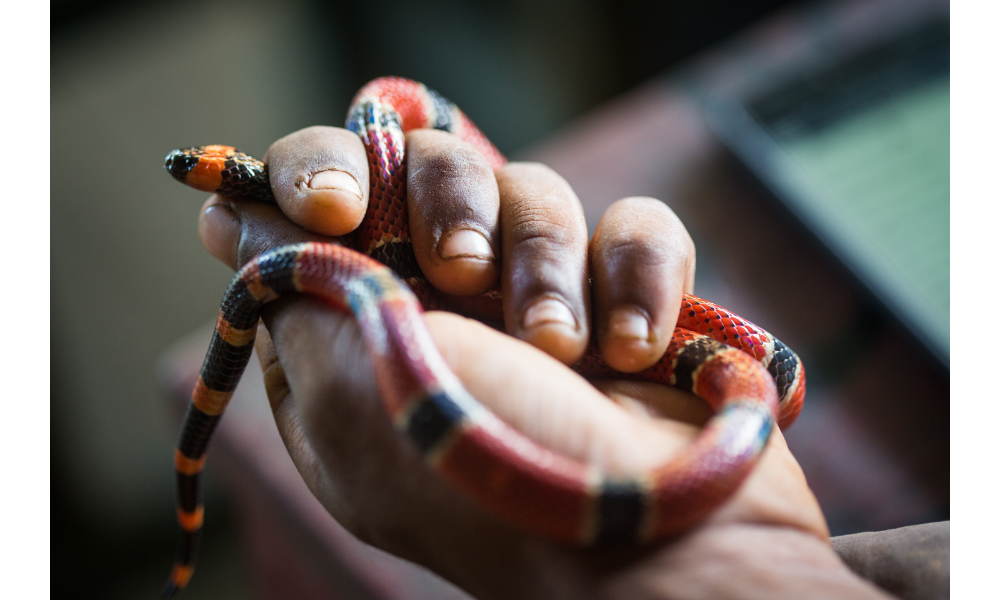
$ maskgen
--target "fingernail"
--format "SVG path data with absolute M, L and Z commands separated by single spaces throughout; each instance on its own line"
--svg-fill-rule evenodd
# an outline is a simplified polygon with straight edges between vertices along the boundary
M 228 265 L 235 268 L 236 254 L 240 228 L 240 223 L 234 211 L 228 206 L 224 204 L 213 204 L 205 209 L 199 222 L 200 236 L 206 249 L 215 257 Z
M 650 330 L 648 321 L 644 315 L 636 309 L 631 307 L 622 307 L 614 310 L 609 317 L 608 324 L 607 333 L 609 337 L 625 338 L 645 341 L 648 340 Z
M 333 170 L 325 170 L 314 174 L 311 178 L 308 184 L 310 189 L 323 190 L 337 190 L 351 194 L 359 200 L 362 198 L 362 192 L 358 183 L 351 175 L 343 171 Z
M 524 314 L 523 325 L 524 329 L 531 329 L 543 325 L 562 325 L 575 330 L 577 327 L 576 320 L 571 310 L 560 300 L 553 298 L 544 298 L 527 309 Z
M 475 258 L 492 261 L 494 257 L 493 251 L 487 239 L 478 231 L 467 229 L 462 229 L 451 233 L 442 239 L 438 245 L 438 252 L 442 259 L 447 260 L 458 258 Z

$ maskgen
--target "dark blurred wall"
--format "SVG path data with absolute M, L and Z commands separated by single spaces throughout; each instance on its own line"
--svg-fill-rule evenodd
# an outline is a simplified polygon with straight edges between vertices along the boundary
M 336 66 L 334 74 L 318 70 L 313 77 L 335 79 L 341 84 L 326 97 L 331 122 L 338 124 L 354 91 L 370 79 L 389 74 L 410 77 L 427 83 L 465 108 L 504 151 L 511 152 L 551 132 L 597 104 L 644 81 L 791 2 L 787 0 L 706 0 L 698 3 L 643 0 L 487 0 L 472 2 L 453 0 L 358 2 L 323 2 L 314 0 L 303 5 L 310 27 L 298 42 L 310 46 L 309 56 Z M 191 20 L 212 3 L 175 2 L 169 3 L 80 0 L 59 0 L 53 3 L 53 43 L 77 31 L 143 8 L 185 15 Z M 258 11 L 268 3 L 246 2 L 226 4 L 230 15 Z M 234 61 L 225 70 L 244 68 Z
M 372 78 L 386 74 L 404 75 L 427 83 L 463 107 L 505 152 L 512 152 L 552 132 L 603 101 L 653 77 L 781 7 L 792 3 L 788 0 L 676 2 L 646 0 L 488 0 L 473 2 L 438 0 L 417 3 L 402 0 L 379 2 L 386 27 L 363 27 L 355 24 L 375 22 L 369 3 L 315 2 L 322 20 L 337 32 L 327 40 L 330 53 L 344 57 L 346 88 L 356 89 Z M 336 106 L 347 106 L 350 94 L 336 99 Z
M 602 102 L 659 73 L 777 9 L 788 0 L 676 2 L 633 0 L 519 0 L 352 3 L 179 0 L 170 3 L 58 0 L 52 3 L 51 121 L 52 347 L 53 596 L 112 598 L 150 597 L 166 573 L 173 548 L 172 453 L 176 424 L 156 386 L 156 360 L 173 341 L 212 320 L 221 293 L 231 274 L 202 251 L 194 228 L 202 194 L 180 188 L 162 170 L 163 157 L 171 148 L 202 143 L 230 143 L 260 156 L 276 138 L 311 124 L 340 125 L 353 91 L 375 76 L 393 74 L 419 79 L 454 100 L 509 154 L 545 137 Z M 243 575 L 218 530 L 206 540 L 204 578 L 214 571 L 238 580 Z M 245 598 L 246 582 L 220 581 L 217 589 Z M 226 528 L 218 498 L 213 503 L 213 527 Z M 206 566 L 219 555 L 228 569 Z

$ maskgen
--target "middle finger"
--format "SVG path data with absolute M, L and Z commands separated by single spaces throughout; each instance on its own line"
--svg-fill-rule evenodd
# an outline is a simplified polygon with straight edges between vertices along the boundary
M 589 305 L 587 255 L 587 228 L 581 204 L 568 183 L 548 167 L 535 163 L 511 163 L 495 171 L 501 199 L 501 226 L 503 239 L 502 284 L 505 324 L 508 333 L 528 342 L 568 365 L 581 358 L 589 340 Z

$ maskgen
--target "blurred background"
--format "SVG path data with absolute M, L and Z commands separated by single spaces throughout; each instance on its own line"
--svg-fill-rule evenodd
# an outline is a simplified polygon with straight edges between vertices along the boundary
M 828 136 L 803 139 L 792 114 L 813 131 L 830 132 L 796 83 L 804 71 L 838 62 L 834 33 L 823 24 L 834 11 L 862 14 L 870 2 L 794 3 L 787 0 L 676 2 L 644 0 L 531 0 L 384 2 L 374 4 L 293 0 L 135 2 L 86 0 L 55 0 L 52 5 L 51 87 L 52 207 L 52 584 L 54 597 L 153 598 L 168 572 L 175 544 L 172 455 L 179 420 L 163 388 L 164 357 L 173 344 L 211 321 L 231 273 L 202 250 L 195 229 L 203 194 L 180 187 L 162 170 L 163 157 L 172 148 L 209 143 L 226 143 L 261 157 L 271 141 L 313 124 L 341 125 L 352 94 L 371 78 L 392 74 L 423 81 L 460 105 L 506 155 L 557 162 L 570 154 L 574 133 L 630 108 L 627 98 L 646 97 L 665 82 L 681 93 L 719 145 L 696 186 L 722 181 L 726 190 L 752 190 L 747 210 L 790 232 L 806 260 L 834 273 L 828 296 L 847 297 L 834 330 L 811 337 L 794 326 L 778 335 L 798 349 L 809 366 L 817 416 L 789 435 L 836 535 L 948 519 L 947 329 L 922 327 L 920 317 L 899 307 L 857 256 L 840 244 L 844 228 L 823 228 L 832 221 L 795 203 L 809 194 L 773 165 L 753 162 L 762 144 L 776 145 L 824 182 L 842 179 L 825 168 L 845 151 Z M 206 493 L 212 519 L 190 598 L 258 598 L 232 490 L 220 484 L 210 460 Z M 858 358 L 892 356 L 896 347 L 912 349 L 918 375 L 902 370 L 896 376 L 921 390 L 909 410 L 919 414 L 916 431 L 896 422 L 889 403 L 873 413 L 829 400 L 854 389 L 857 397 L 893 395 L 855 369 Z M 726 268 L 724 243 L 712 237 L 704 214 L 676 209 L 691 229 L 699 250 L 699 293 L 739 310 L 741 281 Z M 932 234 L 899 234 L 899 239 L 945 237 L 933 247 L 947 287 L 947 187 L 944 213 L 930 211 Z M 912 191 L 895 192 L 894 182 L 912 183 L 912 170 L 899 168 L 868 205 L 911 207 Z M 947 180 L 947 123 L 919 164 Z M 941 110 L 941 89 L 924 95 L 899 144 Z M 776 49 L 778 76 L 754 63 L 745 39 Z M 749 276 L 772 280 L 794 256 L 771 257 Z M 857 80 L 849 69 L 809 89 L 841 88 Z M 871 235 L 880 240 L 901 220 L 892 212 Z M 927 303 L 947 324 L 948 293 Z M 577 190 L 584 201 L 604 192 L 595 186 Z M 908 10 L 888 13 L 905 29 Z M 894 242 L 888 246 L 910 256 L 917 251 Z M 933 182 L 910 185 L 926 195 Z M 947 53 L 943 107 L 947 115 Z M 872 190 L 870 178 L 857 187 Z

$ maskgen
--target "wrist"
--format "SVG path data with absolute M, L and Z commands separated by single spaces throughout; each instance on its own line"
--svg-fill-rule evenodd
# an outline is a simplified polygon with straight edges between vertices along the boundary
M 772 600 L 811 598 L 887 599 L 891 597 L 852 572 L 837 556 L 828 542 L 798 529 L 750 524 L 731 524 L 703 528 L 676 540 L 607 580 L 603 586 L 603 598 L 731 599 L 735 600 L 767 597 Z
M 889 595 L 849 570 L 826 541 L 797 529 L 746 524 L 706 527 L 664 544 L 641 548 L 570 549 L 532 541 L 507 546 L 504 552 L 497 550 L 496 563 L 479 565 L 480 569 L 463 569 L 465 576 L 478 571 L 480 576 L 456 582 L 480 600 L 508 598 L 590 598 L 603 600 L 632 599 L 737 600 L 767 597 L 771 600 L 794 599 L 890 599 Z

